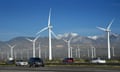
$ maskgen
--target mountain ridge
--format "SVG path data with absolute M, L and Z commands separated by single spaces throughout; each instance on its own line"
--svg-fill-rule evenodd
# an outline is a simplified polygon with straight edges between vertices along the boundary
M 60 34 L 57 36 L 61 38 L 59 39 L 52 38 L 52 44 L 53 52 L 53 56 L 54 58 L 58 57 L 62 58 L 63 57 L 67 57 L 67 44 L 63 39 L 69 40 L 72 36 L 71 45 L 72 49 L 73 47 L 73 54 L 75 58 L 75 50 L 79 45 L 79 48 L 83 49 L 81 50 L 82 54 L 85 54 L 85 56 L 88 56 L 84 53 L 86 53 L 86 50 L 92 47 L 95 47 L 97 50 L 97 55 L 99 56 L 103 56 L 103 55 L 107 56 L 107 40 L 106 35 L 98 36 L 93 36 L 93 37 L 88 36 L 84 37 L 86 36 L 81 36 L 76 33 L 68 33 L 64 34 L 61 34 L 60 36 Z M 32 42 L 29 42 L 26 38 L 34 39 L 34 37 L 28 37 L 22 36 L 24 37 L 17 37 L 12 39 L 8 41 L 2 42 L 4 41 L 0 41 L 0 55 L 2 52 L 5 56 L 6 57 L 7 57 L 7 53 L 9 54 L 8 56 L 10 56 L 10 48 L 6 45 L 8 44 L 12 45 L 16 45 L 16 48 L 15 46 L 14 51 L 16 51 L 18 58 L 20 57 L 22 51 L 25 57 L 23 57 L 23 58 L 27 57 L 25 56 L 28 51 L 29 51 L 30 55 L 28 56 L 32 56 Z M 46 51 L 47 52 L 47 56 L 46 57 L 48 57 L 48 37 L 40 37 L 36 42 L 36 53 L 38 57 L 38 47 L 39 43 L 41 44 L 42 56 L 43 57 L 45 57 L 44 55 Z M 119 43 L 120 45 L 120 36 L 119 34 L 115 35 L 111 34 L 110 36 L 111 44 L 111 49 L 112 47 L 116 48 L 115 53 L 116 51 L 116 56 L 120 56 L 120 51 L 119 53 L 120 48 Z M 103 49 L 103 50 L 101 53 L 100 51 Z M 84 58 L 84 55 L 83 56 Z

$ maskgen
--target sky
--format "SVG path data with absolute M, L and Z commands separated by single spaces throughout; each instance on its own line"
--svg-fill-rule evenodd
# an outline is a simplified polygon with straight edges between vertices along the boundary
M 95 28 L 98 26 L 106 28 L 107 26 L 113 18 L 115 19 L 111 27 L 111 31 L 114 33 L 120 34 L 120 0 L 0 0 L 0 41 L 6 41 L 16 37 L 23 36 L 35 37 L 37 32 L 43 28 L 47 26 L 48 16 L 48 15 L 50 8 L 52 9 L 51 16 L 51 24 L 53 27 L 53 29 L 52 29 L 55 33 L 56 34 L 61 34 L 68 33 L 72 32 L 77 33 L 82 36 L 87 36 L 100 35 L 106 33 Z M 41 33 L 41 36 L 48 36 L 48 31 L 44 31 L 46 32 Z

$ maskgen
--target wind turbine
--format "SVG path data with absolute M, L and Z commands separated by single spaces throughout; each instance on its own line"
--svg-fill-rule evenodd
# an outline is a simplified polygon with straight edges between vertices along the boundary
M 35 55 L 35 43 L 37 39 L 38 39 L 40 35 L 36 36 L 33 40 L 28 38 L 26 38 L 27 40 L 33 43 L 33 57 L 37 57 Z
M 81 51 L 79 47 L 79 45 L 76 49 L 76 57 L 80 58 L 81 54 L 80 56 L 80 51 Z
M 93 50 L 94 54 L 94 57 L 96 57 L 96 48 L 94 46 Z
M 73 37 L 72 37 L 68 40 L 62 39 L 67 43 L 68 47 L 68 58 L 72 57 L 71 56 L 71 48 L 70 43 Z
M 110 28 L 114 20 L 114 18 L 107 27 L 106 29 L 101 27 L 96 27 L 99 29 L 103 31 L 107 32 L 107 40 L 108 52 L 108 59 L 111 59 L 111 55 L 110 48 L 110 30 L 111 32 Z
M 41 47 L 39 42 L 39 58 L 41 58 Z
M 46 30 L 48 30 L 49 40 L 49 60 L 52 60 L 52 53 L 51 40 L 51 35 L 52 35 L 58 39 L 57 37 L 52 30 L 53 27 L 50 23 L 51 12 L 51 8 L 50 8 L 48 20 L 48 26 L 40 30 L 37 34 L 38 34 Z
M 96 57 L 95 47 L 91 47 L 91 54 L 92 52 L 91 57 L 94 58 Z
M 115 49 L 116 48 L 112 47 L 112 52 L 114 58 L 115 55 Z
M 73 53 L 73 47 L 70 47 L 70 55 L 71 53 L 70 57 L 72 58 L 73 56 L 72 51 Z
M 27 59 L 29 59 L 29 50 L 27 50 Z
M 9 59 L 9 52 L 7 52 L 7 59 Z M 0 55 L 1 55 L 1 54 L 0 53 Z
M 13 45 L 13 46 L 9 44 L 7 44 L 9 48 L 10 46 L 11 50 L 11 60 L 13 60 L 13 47 L 14 49 L 16 45 Z

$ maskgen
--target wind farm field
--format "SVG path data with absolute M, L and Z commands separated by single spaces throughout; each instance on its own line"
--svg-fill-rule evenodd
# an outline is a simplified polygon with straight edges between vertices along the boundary
M 101 57 L 107 59 L 107 43 L 106 36 L 97 36 L 97 39 L 94 39 L 89 37 L 81 36 L 76 33 L 70 33 L 71 34 L 67 33 L 69 34 L 65 34 L 62 35 L 62 39 L 58 40 L 54 38 L 52 38 L 52 51 L 53 59 L 58 59 L 60 60 L 66 57 L 68 57 L 68 48 L 67 43 L 62 40 L 63 39 L 67 39 L 71 37 L 73 37 L 73 39 L 71 41 L 72 52 L 70 53 L 72 53 L 72 57 L 75 58 L 84 59 L 88 58 L 89 59 L 97 57 Z M 0 60 L 2 60 L 6 61 L 11 55 L 11 51 L 9 47 L 9 46 L 6 45 L 8 44 L 12 44 L 12 45 L 16 44 L 16 45 L 13 51 L 13 55 L 15 59 L 28 59 L 33 56 L 33 48 L 32 43 L 25 39 L 27 38 L 34 39 L 34 37 L 17 37 L 15 38 L 14 38 L 8 41 L 3 42 L 2 40 L 0 43 L 0 49 L 1 47 L 0 54 Z M 49 53 L 48 44 L 48 37 L 39 37 L 37 41 L 36 42 L 36 46 L 35 50 L 36 52 L 36 56 L 38 57 L 40 56 L 39 53 L 39 43 L 41 43 L 40 48 L 41 48 L 41 57 L 44 59 L 48 59 L 49 54 L 47 53 Z M 112 59 L 119 59 L 120 55 L 120 50 L 119 46 L 120 40 L 120 35 L 114 36 L 116 35 L 112 35 L 110 36 L 111 40 L 111 55 Z M 67 37 L 65 36 L 67 35 Z M 76 34 L 76 37 L 75 35 Z
M 116 0 L 23 0 L 0 0 L 0 72 L 120 72 L 120 27 L 120 1 Z

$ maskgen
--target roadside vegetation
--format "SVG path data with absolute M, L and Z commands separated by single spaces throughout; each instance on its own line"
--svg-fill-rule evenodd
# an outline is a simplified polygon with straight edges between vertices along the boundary
M 49 65 L 56 65 L 54 66 L 59 65 L 74 65 L 79 66 L 86 65 L 90 66 L 88 65 L 104 65 L 115 66 L 119 66 L 120 68 L 120 60 L 118 59 L 117 61 L 116 59 L 106 60 L 106 63 L 105 64 L 95 63 L 91 63 L 89 59 L 74 59 L 74 63 L 68 63 L 66 64 L 62 62 L 62 59 L 55 59 L 50 61 L 48 60 L 44 60 L 45 65 L 51 66 Z M 0 61 L 0 65 L 2 66 L 3 65 L 15 65 L 15 63 L 13 64 L 8 64 L 7 61 Z

